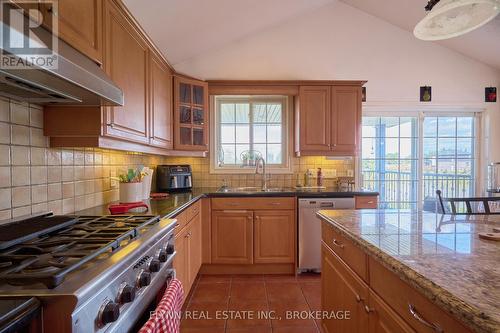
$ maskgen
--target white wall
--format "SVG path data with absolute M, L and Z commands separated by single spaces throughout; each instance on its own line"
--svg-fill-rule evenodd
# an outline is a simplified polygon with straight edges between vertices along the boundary
M 486 124 L 491 125 L 485 132 L 491 132 L 488 154 L 491 160 L 500 161 L 500 103 L 484 104 L 484 86 L 500 86 L 500 75 L 499 71 L 436 44 L 417 40 L 411 33 L 340 2 L 336 2 L 309 14 L 243 39 L 175 66 L 181 72 L 207 79 L 353 79 L 367 80 L 367 90 L 368 102 L 379 104 L 391 103 L 418 105 L 419 85 L 429 85 L 433 86 L 433 104 L 453 106 L 473 105 L 487 108 Z

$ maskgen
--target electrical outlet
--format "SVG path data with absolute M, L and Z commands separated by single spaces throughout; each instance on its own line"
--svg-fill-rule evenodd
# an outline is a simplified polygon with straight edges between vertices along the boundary
M 335 169 L 322 169 L 323 177 L 326 179 L 331 179 L 336 178 L 337 174 L 337 170 Z

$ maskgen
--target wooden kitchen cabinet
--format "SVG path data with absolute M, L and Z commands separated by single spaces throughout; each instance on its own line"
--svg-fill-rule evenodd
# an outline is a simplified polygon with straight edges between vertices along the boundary
M 190 218 L 190 220 L 185 224 L 179 224 L 177 228 L 182 228 L 175 234 L 175 248 L 176 254 L 173 266 L 176 271 L 176 275 L 183 285 L 185 295 L 188 294 L 196 278 L 201 266 L 202 256 L 201 250 L 202 248 L 202 222 L 201 213 L 198 212 L 195 216 L 189 215 L 192 206 L 200 204 L 197 202 L 175 217 L 178 221 L 184 221 Z
M 254 212 L 254 263 L 294 263 L 295 255 L 295 215 L 293 210 L 263 210 Z
M 175 76 L 174 81 L 174 147 L 178 150 L 191 150 L 208 151 L 208 128 L 209 122 L 208 113 L 208 83 L 201 81 L 187 78 L 179 76 Z
M 396 314 L 384 301 L 373 292 L 370 292 L 369 297 L 369 309 L 370 313 L 369 318 L 369 333 L 416 333 L 416 331 L 406 324 L 403 319 Z
M 298 106 L 296 110 L 297 126 L 296 133 L 298 133 L 296 151 L 297 155 L 345 155 L 349 156 L 356 155 L 360 147 L 361 103 L 361 83 L 357 85 L 327 85 L 303 86 L 299 87 Z
M 384 266 L 375 258 L 367 255 L 359 256 L 353 256 L 353 246 L 362 251 L 345 237 L 339 238 L 340 233 L 328 222 L 322 221 L 322 274 L 321 278 L 322 292 L 322 311 L 346 310 L 350 311 L 351 320 L 330 320 L 326 318 L 322 320 L 322 327 L 325 332 L 336 333 L 366 332 L 371 333 L 391 333 L 436 332 L 438 327 L 444 332 L 470 333 L 471 331 L 408 284 Z M 410 304 L 415 314 L 409 311 Z M 347 255 L 350 250 L 352 255 Z
M 149 122 L 148 73 L 149 51 L 147 43 L 129 20 L 119 9 L 113 1 L 106 1 L 105 12 L 105 41 L 106 45 L 104 67 L 110 77 L 125 93 L 125 106 L 105 107 L 105 114 L 104 135 L 142 143 L 149 143 Z
M 58 0 L 55 7 L 53 1 L 47 2 L 40 2 L 41 11 L 44 17 L 54 15 L 58 22 L 58 33 L 60 38 L 79 51 L 98 63 L 102 63 L 103 44 L 102 42 L 103 20 L 103 0 Z
M 361 98 L 362 88 L 357 86 L 331 86 L 332 109 L 331 130 L 331 148 L 333 152 L 342 154 L 342 153 L 355 155 L 360 148 L 361 110 L 362 99 Z
M 299 112 L 300 130 L 299 134 L 300 150 L 301 153 L 308 151 L 319 151 L 330 152 L 331 136 L 331 90 L 330 86 L 301 86 L 299 89 Z
M 321 297 L 322 307 L 322 311 L 326 311 L 329 313 L 339 311 L 349 312 L 350 319 L 343 320 L 332 318 L 322 318 L 322 329 L 328 333 L 364 333 L 368 332 L 368 314 L 365 309 L 364 305 L 368 298 L 369 290 L 368 286 L 351 271 L 326 245 L 322 244 L 322 283 L 321 287 L 322 293 Z
M 211 248 L 212 256 L 212 263 L 219 264 L 253 264 L 253 212 L 250 211 L 226 210 L 224 211 L 213 211 L 211 221 L 212 231 Z
M 184 289 L 186 294 L 190 291 L 188 287 L 189 283 L 189 270 L 188 272 L 189 264 L 189 248 L 187 239 L 189 230 L 187 228 L 184 229 L 175 236 L 175 248 L 176 254 L 173 263 L 173 267 L 176 272 L 176 277 L 181 283 Z
M 374 209 L 378 208 L 378 196 L 355 196 L 355 209 Z
M 150 63 L 150 91 L 151 107 L 150 118 L 151 122 L 150 127 L 150 144 L 156 146 L 168 149 L 173 149 L 173 118 L 172 95 L 172 88 L 173 72 L 164 62 L 164 61 L 152 52 Z

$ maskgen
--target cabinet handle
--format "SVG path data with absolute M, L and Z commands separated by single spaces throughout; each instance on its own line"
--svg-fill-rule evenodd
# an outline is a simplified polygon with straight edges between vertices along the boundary
M 356 302 L 359 303 L 364 300 L 357 294 L 356 295 Z
M 252 219 L 252 217 L 251 216 L 246 217 L 249 218 L 247 219 L 251 221 Z
M 237 203 L 231 202 L 229 203 L 227 203 L 227 205 L 232 206 L 238 206 L 241 204 Z
M 366 202 L 369 204 L 373 204 L 375 202 L 371 201 Z
M 332 243 L 338 247 L 342 248 L 343 250 L 344 246 L 344 245 L 340 243 L 340 242 L 335 239 L 333 239 Z
M 270 205 L 277 206 L 281 205 L 281 203 L 279 202 L 271 202 Z
M 364 308 L 366 313 L 374 312 L 373 308 L 372 310 L 368 305 L 365 305 Z
M 415 319 L 419 322 L 425 326 L 426 326 L 436 332 L 441 333 L 443 332 L 443 330 L 439 325 L 435 323 L 431 323 L 424 319 L 416 310 L 414 306 L 410 303 L 408 303 L 408 308 L 410 313 L 413 317 Z

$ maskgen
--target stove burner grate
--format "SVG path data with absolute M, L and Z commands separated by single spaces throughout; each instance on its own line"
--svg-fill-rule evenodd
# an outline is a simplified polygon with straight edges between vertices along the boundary
M 121 245 L 137 237 L 149 227 L 158 222 L 160 218 L 147 215 L 122 215 L 118 216 L 70 216 L 72 223 L 57 229 L 52 228 L 49 232 L 39 232 L 36 238 L 28 239 L 0 251 L 0 282 L 16 285 L 23 285 L 37 283 L 42 283 L 51 289 L 61 284 L 67 274 L 81 267 L 93 259 L 99 259 L 116 251 Z

